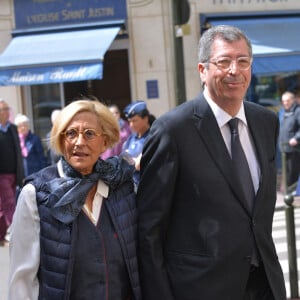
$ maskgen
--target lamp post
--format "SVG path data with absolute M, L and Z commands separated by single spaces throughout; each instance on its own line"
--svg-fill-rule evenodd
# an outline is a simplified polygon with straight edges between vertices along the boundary
M 190 9 L 188 0 L 172 0 L 173 24 L 174 51 L 175 67 L 175 90 L 176 104 L 178 105 L 186 101 L 185 75 L 184 65 L 183 44 L 182 37 L 183 35 L 181 26 L 187 22 L 189 18 L 190 13 Z
M 286 226 L 288 253 L 289 275 L 290 286 L 290 290 L 291 298 L 299 298 L 298 283 L 298 279 L 297 256 L 296 242 L 295 231 L 295 227 L 294 208 L 293 201 L 294 203 L 294 198 L 292 193 L 288 191 L 287 183 L 286 178 L 286 154 L 282 150 L 282 176 L 284 196 L 284 201 L 286 205 L 285 208 Z

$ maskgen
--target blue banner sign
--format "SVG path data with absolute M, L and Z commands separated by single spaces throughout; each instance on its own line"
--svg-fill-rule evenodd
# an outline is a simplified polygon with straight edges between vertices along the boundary
M 66 25 L 80 24 L 84 23 L 103 22 L 121 20 L 125 20 L 127 17 L 126 0 L 25 0 L 14 0 L 15 17 L 16 25 L 16 29 L 23 29 L 43 27 Z
M 15 70 L 6 70 L 0 71 L 0 86 L 19 85 L 31 85 L 51 83 L 68 82 L 89 80 L 96 79 L 102 79 L 103 66 L 101 62 L 97 64 L 75 65 L 67 65 L 59 67 L 55 66 L 44 67 L 36 68 L 27 68 Z

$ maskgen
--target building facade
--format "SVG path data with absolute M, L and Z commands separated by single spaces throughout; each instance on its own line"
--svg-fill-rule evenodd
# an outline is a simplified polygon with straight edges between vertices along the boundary
M 267 105 L 278 102 L 283 91 L 287 89 L 300 92 L 300 41 L 296 30 L 300 21 L 299 0 L 189 0 L 189 18 L 186 24 L 176 24 L 176 0 L 102 0 L 98 6 L 89 7 L 89 3 L 98 1 L 83 1 L 85 6 L 77 8 L 74 1 L 42 0 L 1 0 L 0 21 L 0 98 L 4 98 L 10 103 L 14 114 L 21 112 L 27 114 L 32 121 L 31 128 L 42 137 L 50 128 L 50 115 L 52 110 L 63 106 L 82 95 L 93 95 L 107 104 L 116 103 L 122 108 L 130 102 L 138 99 L 146 101 L 150 110 L 154 115 L 159 116 L 180 103 L 192 98 L 200 92 L 201 86 L 197 68 L 197 45 L 202 32 L 211 26 L 225 23 L 239 26 L 249 35 L 254 47 L 253 81 L 248 95 L 249 99 Z M 82 80 L 72 80 L 69 75 L 55 73 L 56 82 L 44 81 L 36 83 L 32 75 L 21 75 L 22 63 L 22 57 L 28 49 L 19 52 L 15 50 L 14 57 L 4 55 L 12 47 L 11 43 L 18 37 L 25 38 L 24 47 L 30 45 L 33 54 L 36 30 L 41 30 L 41 34 L 46 34 L 46 42 L 32 59 L 51 46 L 58 48 L 56 38 L 51 42 L 52 34 L 76 30 L 81 34 L 81 38 L 87 38 L 89 31 L 118 26 L 118 32 L 109 35 L 110 40 L 106 41 L 101 31 L 99 38 L 85 39 L 80 43 L 82 60 L 86 60 L 87 54 L 91 48 L 99 47 L 104 57 L 99 63 L 101 67 L 99 78 L 87 77 Z M 69 63 L 51 60 L 49 55 L 49 62 L 38 62 L 42 72 L 46 72 L 44 67 L 65 65 L 69 67 Z M 59 12 L 40 10 L 50 4 L 60 8 Z M 117 24 L 115 19 L 110 20 L 110 16 L 124 18 L 123 23 Z M 10 77 L 10 82 L 1 79 L 2 73 Z M 57 26 L 56 20 L 66 20 L 66 24 Z M 71 53 L 76 52 L 73 47 L 74 37 L 71 36 Z M 7 69 L 14 71 L 14 76 L 8 74 Z M 24 12 L 20 15 L 20 1 Z M 109 17 L 102 22 L 101 16 Z M 97 61 L 93 61 L 93 66 L 97 65 Z

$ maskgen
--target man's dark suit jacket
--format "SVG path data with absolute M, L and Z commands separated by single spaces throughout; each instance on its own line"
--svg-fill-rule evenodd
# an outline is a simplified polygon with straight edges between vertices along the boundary
M 141 163 L 142 176 L 138 191 L 139 225 L 139 254 L 140 274 L 144 300 L 242 300 L 249 272 L 254 237 L 276 300 L 286 300 L 283 276 L 272 238 L 272 223 L 276 197 L 276 168 L 275 163 L 276 143 L 278 132 L 278 121 L 276 115 L 257 104 L 245 102 L 245 113 L 255 148 L 261 172 L 259 187 L 256 195 L 254 213 L 250 213 L 234 174 L 231 159 L 213 113 L 203 95 L 199 95 L 196 99 L 186 102 L 158 119 L 152 126 L 150 136 L 145 145 Z

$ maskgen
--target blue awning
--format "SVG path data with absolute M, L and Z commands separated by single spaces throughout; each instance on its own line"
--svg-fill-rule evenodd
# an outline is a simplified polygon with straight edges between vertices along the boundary
M 121 28 L 119 27 L 71 31 L 43 34 L 34 34 L 14 37 L 3 53 L 0 56 L 0 85 L 28 85 L 52 83 L 98 79 L 102 79 L 104 55 Z
M 299 33 L 300 23 L 300 17 L 294 16 L 285 17 L 247 18 L 248 17 L 233 19 L 209 19 L 207 20 L 212 26 L 224 24 L 236 26 L 244 32 L 252 42 L 254 60 L 252 70 L 255 75 L 276 74 L 286 72 L 295 72 L 300 71 L 300 37 Z

